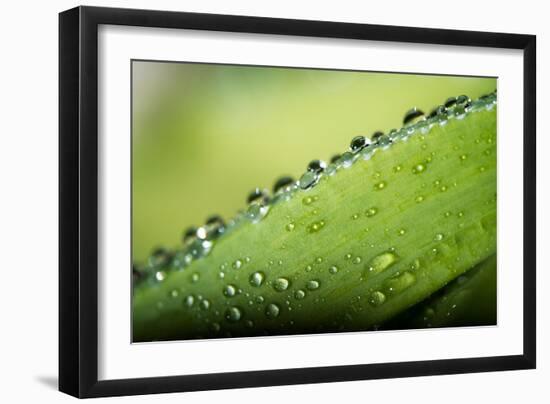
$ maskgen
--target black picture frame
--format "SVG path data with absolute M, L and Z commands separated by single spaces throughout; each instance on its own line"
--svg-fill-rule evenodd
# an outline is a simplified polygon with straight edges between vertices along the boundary
M 536 164 L 536 124 L 536 37 L 532 35 L 463 31 L 271 18 L 109 8 L 77 7 L 59 14 L 59 286 L 59 390 L 77 397 L 95 397 L 313 383 L 524 369 L 533 369 L 536 365 Z M 523 126 L 524 210 L 523 263 L 523 355 L 506 356 L 290 369 L 98 381 L 98 158 L 98 28 L 100 24 L 284 35 L 381 41 L 517 49 L 522 50 L 524 63 Z

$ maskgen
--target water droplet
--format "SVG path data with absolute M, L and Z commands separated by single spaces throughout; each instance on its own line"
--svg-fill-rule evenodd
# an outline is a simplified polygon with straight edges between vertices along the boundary
M 258 188 L 256 188 L 250 192 L 247 198 L 247 203 L 251 204 L 252 203 L 259 203 L 259 204 L 267 202 L 269 197 L 268 194 L 267 190 L 262 189 Z
M 329 269 L 329 273 L 334 274 L 336 274 L 338 271 L 339 270 L 337 266 L 336 265 L 332 265 Z
M 385 294 L 380 291 L 375 291 L 370 294 L 369 298 L 369 302 L 372 306 L 377 307 L 381 305 L 386 301 L 386 297 Z
M 399 272 L 384 282 L 384 287 L 385 291 L 389 294 L 393 294 L 401 292 L 411 286 L 416 282 L 416 277 L 412 272 L 408 271 L 403 271 L 405 272 L 399 273 Z
M 303 197 L 302 203 L 307 206 L 311 205 L 319 199 L 318 196 L 314 195 L 316 196 L 308 196 L 304 198 Z
M 241 319 L 242 315 L 242 314 L 241 310 L 237 307 L 233 306 L 233 307 L 228 308 L 225 313 L 225 319 L 229 322 L 233 323 L 237 322 Z
M 439 241 L 443 240 L 444 236 L 442 233 L 437 233 L 434 237 L 434 241 Z
M 263 219 L 268 213 L 270 209 L 270 205 L 265 205 L 260 203 L 254 202 L 249 205 L 249 206 L 246 211 L 246 217 L 252 221 L 253 223 L 257 223 Z
M 194 283 L 198 282 L 200 279 L 200 275 L 196 272 L 191 275 L 191 282 Z
M 459 157 L 461 161 L 465 161 L 467 159 L 467 155 L 465 154 L 463 154 Z
M 330 160 L 330 163 L 335 163 L 340 159 L 341 155 L 340 154 L 336 154 L 332 156 Z
M 311 265 L 307 265 L 305 269 L 307 271 L 305 272 L 309 272 L 311 271 L 313 267 Z
M 374 190 L 383 190 L 386 186 L 387 185 L 386 181 L 381 181 L 374 185 Z
M 448 188 L 446 188 L 448 187 L 444 185 L 440 187 L 440 191 L 442 192 L 446 192 Z
M 405 235 L 406 234 L 406 230 L 403 228 L 402 228 L 398 230 L 398 235 L 401 236 Z
M 206 310 L 208 310 L 210 307 L 210 301 L 207 299 L 203 299 L 200 303 L 200 305 L 201 309 Z
M 352 139 L 352 140 L 350 144 L 350 150 L 355 153 L 359 152 L 362 149 L 368 146 L 369 144 L 369 140 L 363 136 L 357 136 Z
M 273 280 L 273 287 L 276 291 L 281 292 L 285 291 L 289 287 L 290 283 L 287 278 L 282 277 L 281 278 L 277 278 L 274 282 Z
M 421 120 L 425 119 L 424 116 L 424 112 L 420 110 L 415 107 L 413 107 L 413 108 L 406 112 L 405 117 L 404 115 L 403 123 L 404 125 L 413 124 Z
M 358 219 L 359 218 L 359 214 L 356 213 L 354 214 L 350 217 L 354 220 Z
M 366 274 L 376 274 L 381 272 L 387 269 L 396 263 L 399 257 L 393 252 L 391 251 L 387 251 L 373 258 L 372 258 L 366 267 Z
M 237 293 L 237 288 L 235 285 L 229 284 L 223 288 L 223 294 L 228 297 L 234 297 Z
M 345 168 L 347 168 L 351 166 L 354 160 L 354 154 L 350 152 L 346 152 L 342 154 L 339 160 L 339 163 Z
M 360 264 L 362 262 L 362 258 L 359 256 L 357 256 L 351 261 L 355 264 Z
M 295 228 L 295 224 L 292 222 L 288 223 L 285 227 L 285 229 L 289 232 L 293 231 Z
M 402 170 L 402 166 L 400 165 L 395 166 L 393 167 L 393 171 L 396 173 L 400 172 Z
M 444 213 L 444 216 L 447 218 L 451 216 L 452 214 L 452 212 L 448 211 Z
M 239 269 L 241 268 L 243 264 L 242 260 L 238 259 L 233 262 L 232 267 L 235 269 Z
M 367 217 L 371 217 L 375 216 L 378 212 L 378 209 L 375 207 L 371 207 L 366 210 L 365 214 Z
M 347 253 L 344 257 L 346 260 L 350 260 L 352 258 L 352 254 L 351 253 Z
M 418 164 L 417 164 L 412 168 L 412 172 L 415 174 L 423 173 L 426 169 L 427 168 L 425 164 L 420 163 Z
M 193 226 L 186 229 L 183 234 L 182 240 L 185 246 L 190 244 L 196 239 L 197 235 L 197 228 Z
M 314 233 L 318 232 L 325 226 L 325 222 L 324 220 L 320 220 L 309 225 L 307 229 L 309 233 Z
M 174 289 L 170 291 L 168 295 L 169 295 L 169 297 L 173 298 L 177 298 L 179 295 L 179 291 L 176 289 Z
M 258 287 L 262 285 L 265 279 L 265 275 L 264 273 L 260 271 L 255 271 L 257 272 L 252 273 L 249 278 L 249 283 L 253 286 L 254 286 Z
M 283 176 L 278 179 L 275 183 L 273 187 L 273 192 L 274 194 L 280 191 L 287 191 L 289 187 L 295 183 L 293 182 L 295 182 L 293 178 L 289 176 Z
M 308 164 L 307 169 L 307 171 L 312 172 L 318 174 L 324 171 L 326 167 L 326 163 L 324 161 L 320 160 L 313 160 Z
M 375 131 L 371 136 L 371 140 L 374 142 L 378 142 L 378 140 L 385 134 L 381 131 Z
M 300 289 L 298 290 L 296 290 L 294 294 L 295 299 L 300 300 L 304 299 L 306 295 L 305 291 L 304 291 Z
M 298 182 L 299 187 L 304 190 L 312 187 L 317 183 L 319 179 L 319 175 L 317 173 L 310 171 L 306 171 L 300 178 Z
M 445 101 L 444 105 L 446 108 L 450 108 L 454 106 L 456 104 L 457 100 L 457 98 L 455 97 L 450 97 Z
M 424 200 L 424 196 L 420 195 L 418 195 L 415 199 L 416 202 L 419 203 L 423 202 Z
M 166 277 L 166 272 L 162 271 L 156 271 L 154 275 L 155 280 L 158 282 L 162 282 Z
M 187 307 L 191 307 L 195 304 L 194 303 L 195 300 L 193 295 L 189 295 L 184 299 L 184 303 Z
M 320 282 L 317 280 L 311 280 L 306 283 L 306 287 L 307 289 L 312 291 L 318 289 L 320 286 Z
M 265 313 L 267 317 L 272 319 L 278 317 L 280 313 L 280 309 L 278 305 L 274 303 L 269 303 L 266 308 Z

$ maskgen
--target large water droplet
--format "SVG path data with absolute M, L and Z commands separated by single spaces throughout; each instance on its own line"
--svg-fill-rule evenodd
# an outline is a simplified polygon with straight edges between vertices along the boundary
M 304 190 L 312 187 L 317 183 L 319 179 L 319 175 L 315 172 L 311 171 L 306 171 L 300 178 L 298 182 L 299 187 Z
M 257 223 L 265 217 L 269 211 L 270 207 L 270 205 L 265 205 L 260 203 L 254 202 L 252 203 L 251 203 L 247 209 L 246 213 L 246 217 L 252 221 L 253 223 Z
M 376 274 L 381 272 L 387 269 L 396 263 L 399 257 L 392 251 L 387 251 L 379 255 L 378 255 L 370 260 L 365 269 L 366 274 Z
M 308 172 L 312 172 L 318 174 L 324 171 L 326 167 L 326 163 L 324 161 L 320 160 L 313 160 L 308 164 L 307 169 Z
M 265 279 L 265 275 L 264 273 L 260 271 L 255 271 L 257 272 L 252 273 L 249 278 L 249 283 L 253 286 L 254 286 L 258 287 L 262 285 Z
M 280 313 L 280 309 L 278 305 L 274 303 L 269 303 L 266 308 L 265 313 L 267 317 L 272 319 L 278 317 Z
M 233 323 L 237 322 L 241 319 L 242 315 L 242 314 L 241 310 L 237 307 L 233 306 L 233 307 L 228 308 L 225 313 L 225 319 L 229 322 Z
M 413 124 L 423 119 L 424 119 L 424 112 L 415 107 L 406 112 L 406 113 L 404 117 L 403 122 L 404 125 Z
M 386 297 L 385 294 L 380 291 L 375 291 L 370 294 L 369 298 L 369 302 L 372 306 L 377 307 L 381 305 L 386 301 Z
M 300 289 L 298 290 L 296 290 L 294 294 L 295 299 L 300 300 L 304 299 L 306 295 L 305 291 L 304 291 Z
M 237 288 L 235 285 L 229 284 L 223 288 L 223 294 L 228 297 L 234 297 L 237 293 Z
M 269 199 L 268 191 L 260 188 L 256 188 L 250 192 L 247 198 L 247 203 L 253 203 L 255 202 L 261 204 L 267 203 Z
M 316 290 L 320 287 L 320 281 L 316 280 L 311 280 L 306 283 L 306 288 L 311 291 Z
M 273 287 L 276 291 L 280 292 L 284 291 L 289 288 L 290 283 L 287 278 L 281 277 L 273 281 Z
M 416 277 L 413 273 L 408 271 L 403 271 L 405 272 L 399 273 L 399 272 L 384 282 L 384 287 L 385 291 L 389 294 L 395 294 L 400 292 L 408 288 L 413 285 L 416 281 Z
M 275 183 L 273 187 L 273 192 L 274 194 L 280 191 L 287 191 L 295 182 L 293 178 L 289 176 L 283 176 L 278 179 Z
M 350 149 L 353 153 L 357 153 L 358 152 L 362 149 L 368 146 L 370 141 L 366 138 L 363 136 L 357 136 L 352 139 L 352 140 L 350 144 Z

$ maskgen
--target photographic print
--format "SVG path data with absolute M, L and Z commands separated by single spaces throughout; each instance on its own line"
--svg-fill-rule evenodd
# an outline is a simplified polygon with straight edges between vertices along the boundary
M 132 96 L 132 341 L 137 342 L 349 332 L 364 332 L 451 327 L 493 326 L 497 324 L 496 230 L 497 224 L 497 78 L 398 73 L 144 60 L 132 60 L 131 64 Z

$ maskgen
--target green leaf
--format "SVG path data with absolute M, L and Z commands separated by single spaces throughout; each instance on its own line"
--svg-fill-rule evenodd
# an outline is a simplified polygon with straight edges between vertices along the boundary
M 151 258 L 148 269 L 149 277 L 134 288 L 133 305 L 133 339 L 139 341 L 306 333 L 373 329 L 428 297 L 451 281 L 496 252 L 496 98 L 490 95 L 468 105 L 469 111 L 459 105 L 447 111 L 379 138 L 377 143 L 353 155 L 349 153 L 327 168 L 314 187 L 278 194 L 277 201 L 267 204 L 254 202 L 208 249 L 199 239 L 176 252 L 160 251 Z M 301 178 L 302 187 L 312 178 Z

